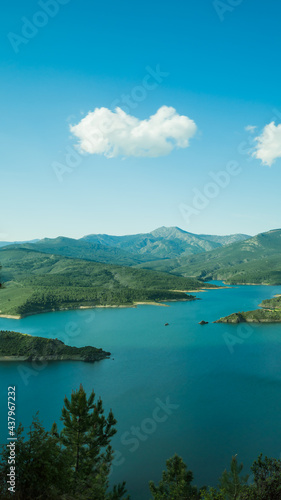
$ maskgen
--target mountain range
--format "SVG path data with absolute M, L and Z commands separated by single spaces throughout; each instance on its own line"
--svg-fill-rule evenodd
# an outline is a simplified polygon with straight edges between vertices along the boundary
M 225 236 L 195 234 L 187 232 L 177 227 L 161 227 L 149 233 L 121 236 L 113 236 L 105 234 L 91 234 L 79 239 L 60 237 L 52 239 L 45 239 L 22 243 L 12 243 L 0 249 L 0 262 L 3 250 L 22 249 L 48 254 L 109 264 L 163 272 L 207 281 L 214 280 L 222 280 L 228 283 L 256 283 L 281 284 L 281 229 L 275 229 L 252 237 L 244 234 L 237 234 Z
M 52 253 L 65 256 L 121 265 L 133 266 L 156 260 L 166 259 L 183 258 L 191 255 L 213 250 L 232 243 L 250 238 L 248 235 L 240 234 L 225 236 L 199 235 L 187 232 L 177 227 L 161 227 L 149 233 L 121 236 L 113 236 L 105 234 L 91 234 L 79 239 L 74 239 L 61 236 L 53 239 L 47 238 L 20 243 L 17 242 L 5 244 L 11 248 L 23 248 L 48 253 Z
M 223 280 L 228 283 L 233 284 L 244 284 L 248 283 L 259 284 L 281 284 L 281 230 L 277 229 L 262 233 L 243 241 L 233 243 L 217 249 L 188 257 L 148 263 L 146 267 L 185 276 L 194 277 L 208 281 L 213 280 Z

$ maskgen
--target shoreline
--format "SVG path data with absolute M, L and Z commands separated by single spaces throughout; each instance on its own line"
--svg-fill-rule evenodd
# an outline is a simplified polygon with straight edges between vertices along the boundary
M 251 319 L 253 318 L 248 319 L 244 319 L 241 321 L 236 321 L 238 322 L 232 321 L 224 321 L 224 318 L 220 318 L 219 320 L 213 321 L 213 323 L 230 324 L 236 325 L 239 324 L 252 323 L 259 324 L 263 323 L 272 324 L 276 324 L 281 323 L 281 319 L 262 319 L 264 318 L 258 319 Z
M 175 292 L 193 293 L 198 293 L 207 291 L 218 290 L 229 288 L 233 288 L 233 286 L 216 286 L 212 287 L 203 287 L 199 289 L 195 290 L 169 290 Z
M 111 353 L 102 349 L 91 346 L 78 347 L 66 345 L 60 340 L 56 338 L 48 338 L 23 334 L 18 332 L 0 330 L 0 362 L 29 362 L 76 361 L 87 362 L 91 363 L 105 359 L 111 358 Z
M 234 324 L 247 323 L 265 323 L 272 324 L 281 323 L 281 317 L 270 317 L 271 314 L 281 313 L 281 309 L 273 307 L 267 307 L 267 304 L 263 305 L 264 300 L 258 304 L 258 308 L 253 310 L 248 311 L 236 312 L 232 313 L 213 322 L 214 323 Z M 264 299 L 270 303 L 275 298 L 281 297 L 281 293 L 273 294 L 273 297 L 269 299 Z M 252 315 L 256 313 L 257 315 L 262 314 L 262 311 L 269 316 L 259 317 L 253 317 Z M 269 286 L 279 286 L 277 285 L 266 285 Z M 246 317 L 249 315 L 250 313 L 250 317 Z M 261 286 L 266 286 L 265 284 Z M 229 321 L 230 317 L 232 319 Z
M 0 314 L 0 318 L 3 317 L 1 318 L 12 319 L 21 319 L 21 316 L 19 315 L 10 315 Z
M 51 309 L 46 310 L 42 311 L 32 312 L 21 315 L 3 314 L 0 313 L 0 318 L 7 319 L 14 319 L 19 320 L 29 316 L 37 315 L 42 314 L 53 312 L 57 312 L 73 310 L 77 310 L 101 308 L 134 308 L 140 305 L 149 305 L 165 307 L 169 307 L 169 305 L 162 302 L 185 302 L 197 300 L 201 300 L 200 298 L 194 297 L 195 298 L 181 299 L 172 299 L 161 302 L 148 301 L 140 302 L 135 302 L 131 304 L 111 305 L 100 305 L 72 307 L 67 308 Z M 233 288 L 233 286 L 253 285 L 257 286 L 261 284 L 244 283 L 242 284 L 222 286 L 207 287 L 203 287 L 197 290 L 168 290 L 171 291 L 181 293 L 202 293 L 206 291 L 216 290 L 220 290 L 228 288 Z M 268 285 L 262 286 L 274 286 L 276 285 Z
M 228 286 L 224 288 L 232 288 L 236 286 L 281 286 L 277 284 L 261 283 L 236 283 L 234 284 L 228 284 Z M 224 280 L 223 283 L 225 283 Z
M 150 305 L 164 307 L 169 307 L 169 305 L 162 302 L 146 301 L 148 302 L 134 302 L 133 304 L 121 305 L 104 305 L 84 306 L 74 307 L 55 309 L 51 309 L 42 311 L 26 313 L 27 314 L 20 315 L 0 314 L 0 318 L 7 319 L 14 319 L 18 320 L 26 318 L 25 317 L 37 315 L 54 312 L 70 311 L 71 310 L 75 311 L 76 310 L 83 310 L 101 308 L 135 308 L 139 305 Z M 164 302 L 187 302 L 195 300 L 200 300 L 195 297 L 191 299 L 171 299 Z
M 0 356 L 0 362 L 21 362 L 21 361 L 25 362 L 27 361 L 33 363 L 31 362 L 38 361 L 49 361 L 53 362 L 58 361 L 76 361 L 92 363 L 106 359 L 110 359 L 110 355 L 105 356 L 95 360 L 85 360 L 85 357 L 81 356 L 69 355 L 70 356 L 65 355 L 51 356 L 37 356 L 34 358 L 30 359 L 30 356 L 15 356 L 9 355 L 11 356 Z
M 23 319 L 29 316 L 44 314 L 52 312 L 57 312 L 75 310 L 82 310 L 104 308 L 135 308 L 139 305 L 148 305 L 164 307 L 169 307 L 169 305 L 163 302 L 186 302 L 197 300 L 201 300 L 200 298 L 194 297 L 193 298 L 181 299 L 169 299 L 162 302 L 146 301 L 139 302 L 135 302 L 131 304 L 111 305 L 100 305 L 72 307 L 67 308 L 51 309 L 40 311 L 27 313 L 22 315 L 0 314 L 0 318 L 7 319 L 14 319 L 18 320 Z M 210 288 L 208 287 L 203 287 L 197 290 L 168 290 L 171 291 L 181 293 L 202 293 L 206 291 L 219 290 L 229 288 L 233 288 L 233 286 L 229 285 L 227 286 L 215 286 Z

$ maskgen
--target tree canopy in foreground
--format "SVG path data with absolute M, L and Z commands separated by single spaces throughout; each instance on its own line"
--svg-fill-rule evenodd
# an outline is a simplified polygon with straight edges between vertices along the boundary
M 116 432 L 116 420 L 111 410 L 105 416 L 102 400 L 97 400 L 93 390 L 88 398 L 81 384 L 79 389 L 72 392 L 70 400 L 65 396 L 61 417 L 62 427 L 60 433 L 55 422 L 50 431 L 46 431 L 36 414 L 26 433 L 21 423 L 16 431 L 16 485 L 15 492 L 9 491 L 10 486 L 7 481 L 10 466 L 8 462 L 10 452 L 8 446 L 3 446 L 0 467 L 0 499 L 7 500 L 13 498 L 17 500 L 129 500 L 124 482 L 109 488 L 109 479 L 114 453 L 110 443 Z M 225 469 L 216 488 L 206 486 L 199 488 L 193 484 L 193 473 L 187 467 L 182 458 L 176 454 L 166 461 L 166 469 L 163 473 L 158 485 L 150 480 L 149 487 L 153 500 L 281 500 L 281 460 L 259 456 L 252 466 L 252 483 L 248 484 L 248 476 L 242 476 L 243 465 L 238 463 L 237 456 L 232 457 L 229 471 Z
M 95 402 L 95 394 L 93 390 L 88 399 L 82 385 L 77 391 L 73 391 L 70 400 L 65 396 L 61 419 L 63 423 L 62 431 L 58 432 L 58 424 L 54 423 L 50 432 L 46 431 L 36 414 L 25 438 L 23 426 L 19 425 L 17 432 L 16 455 L 16 491 L 12 498 L 19 500 L 37 500 L 41 499 L 52 500 L 59 499 L 72 500 L 76 499 L 115 500 L 123 499 L 126 492 L 125 483 L 114 486 L 112 491 L 109 491 L 109 474 L 113 456 L 113 452 L 110 441 L 116 430 L 115 426 L 117 422 L 111 410 L 106 417 L 101 399 Z M 8 460 L 9 452 L 7 447 L 3 447 L 2 460 L 0 466 L 0 496 L 2 500 L 11 498 L 11 493 L 8 489 L 7 476 L 9 469 Z

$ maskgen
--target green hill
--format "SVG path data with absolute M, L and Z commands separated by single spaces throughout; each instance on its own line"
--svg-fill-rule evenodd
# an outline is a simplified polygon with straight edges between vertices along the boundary
M 0 361 L 32 361 L 41 360 L 56 361 L 61 360 L 84 361 L 92 362 L 107 358 L 111 354 L 95 347 L 87 346 L 79 348 L 66 345 L 61 341 L 57 339 L 51 339 L 31 336 L 31 335 L 8 331 L 0 331 Z
M 16 241 L 12 242 L 4 241 L 0 241 L 0 247 L 2 247 L 10 245 L 21 245 L 27 243 L 34 243 L 39 241 L 39 239 L 33 239 L 35 240 L 21 241 Z
M 206 280 L 223 280 L 231 284 L 255 283 L 274 284 L 281 284 L 281 230 L 279 229 L 263 233 L 249 239 L 222 247 L 215 250 L 203 253 L 186 258 L 180 258 L 173 261 L 158 263 L 151 262 L 146 267 L 172 272 L 184 276 L 191 276 Z
M 0 244 L 3 249 L 16 249 L 20 248 L 39 252 L 92 261 L 125 266 L 131 266 L 168 272 L 174 268 L 177 263 L 171 260 L 215 249 L 234 241 L 240 241 L 250 237 L 241 234 L 226 236 L 196 235 L 175 227 L 161 227 L 150 233 L 123 236 L 97 235 L 89 235 L 77 240 L 72 238 L 58 237 L 53 239 L 47 238 L 24 242 L 9 243 L 4 246 Z
M 99 262 L 129 266 L 136 266 L 151 267 L 144 265 L 151 261 L 160 260 L 159 264 L 161 267 L 161 260 L 172 259 L 199 253 L 215 249 L 234 241 L 239 241 L 250 237 L 246 235 L 217 236 L 205 235 L 196 235 L 182 230 L 176 227 L 161 227 L 150 233 L 123 236 L 97 235 L 89 235 L 77 240 L 72 238 L 60 237 L 52 239 L 46 238 L 29 242 L 17 242 L 13 244 L 9 243 L 9 248 L 23 248 L 51 254 L 61 255 L 74 258 L 86 259 Z
M 194 298 L 181 291 L 199 289 L 206 285 L 197 280 L 146 270 L 139 270 L 134 268 L 100 263 L 37 252 L 28 249 L 8 247 L 0 250 L 0 261 L 2 265 L 2 275 L 5 287 L 1 290 L 0 299 L 0 314 L 11 315 L 22 315 L 50 310 L 66 309 L 99 305 L 131 305 L 135 302 L 155 302 L 173 300 L 190 300 Z
M 177 227 L 165 227 L 163 226 L 149 233 L 123 236 L 95 235 L 96 234 L 85 236 L 82 240 L 93 243 L 97 243 L 124 250 L 132 254 L 140 256 L 146 260 L 171 259 L 204 252 L 220 247 L 234 241 L 240 241 L 249 238 L 249 236 L 240 234 L 227 236 L 198 235 L 184 231 Z
M 261 309 L 250 311 L 234 313 L 228 316 L 219 319 L 216 323 L 239 323 L 243 322 L 264 323 L 272 323 L 281 322 L 281 296 L 277 296 L 271 299 L 263 300 L 259 307 Z
M 133 255 L 126 251 L 118 248 L 90 242 L 82 240 L 77 240 L 72 238 L 60 237 L 52 239 L 47 238 L 31 243 L 29 242 L 17 244 L 11 244 L 7 247 L 3 248 L 14 249 L 21 248 L 51 254 L 96 261 L 99 262 L 130 266 L 141 263 L 147 260 L 137 255 Z

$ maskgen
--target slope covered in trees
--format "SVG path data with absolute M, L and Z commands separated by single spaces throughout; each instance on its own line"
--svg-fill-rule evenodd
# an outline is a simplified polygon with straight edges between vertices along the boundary
M 91 242 L 82 239 L 78 240 L 71 238 L 63 237 L 52 238 L 46 238 L 33 243 L 12 244 L 3 248 L 16 249 L 25 249 L 50 254 L 54 254 L 74 258 L 84 259 L 99 262 L 129 266 L 139 264 L 149 259 L 145 259 L 128 251 L 118 248 L 105 245 L 99 243 Z
M 3 278 L 5 282 L 5 288 L 1 291 L 0 304 L 0 314 L 13 315 L 21 315 L 49 310 L 65 309 L 99 305 L 131 305 L 135 302 L 142 302 L 172 300 L 189 300 L 195 298 L 180 291 L 199 289 L 203 286 L 211 286 L 197 280 L 161 273 L 127 267 L 105 264 L 78 259 L 73 259 L 55 255 L 50 255 L 25 249 L 8 249 L 0 249 L 0 258 L 3 268 Z
M 234 242 L 243 240 L 250 237 L 246 235 L 238 234 L 226 236 L 204 235 L 199 235 L 187 232 L 177 227 L 161 227 L 149 233 L 120 236 L 113 236 L 105 234 L 95 234 L 84 236 L 83 238 L 77 239 L 62 237 L 52 238 L 54 239 L 46 238 L 32 242 L 25 242 L 14 244 L 9 244 L 11 248 L 22 248 L 52 254 L 97 261 L 99 262 L 131 266 L 136 265 L 158 259 L 171 259 L 212 250 Z
M 276 296 L 275 298 L 263 300 L 260 305 L 260 309 L 249 311 L 244 311 L 232 314 L 225 317 L 219 319 L 216 323 L 240 323 L 244 322 L 259 323 L 281 323 L 281 296 Z
M 256 236 L 241 242 L 237 242 L 214 250 L 189 257 L 148 263 L 140 266 L 152 269 L 171 272 L 185 276 L 191 276 L 206 280 L 223 280 L 228 283 L 235 284 L 257 283 L 266 284 L 281 284 L 281 229 L 276 229 Z
M 57 339 L 44 338 L 16 332 L 6 331 L 0 331 L 0 361 L 7 359 L 11 361 L 20 359 L 28 361 L 45 360 L 72 360 L 92 362 L 104 359 L 110 355 L 110 353 L 91 346 L 79 347 L 73 347 L 66 345 L 61 341 Z
M 183 256 L 200 253 L 221 247 L 230 243 L 243 240 L 250 237 L 242 234 L 238 234 L 223 236 L 195 234 L 185 231 L 178 227 L 165 227 L 163 226 L 149 233 L 121 236 L 112 236 L 104 234 L 85 236 L 82 240 L 93 243 L 97 243 L 125 250 L 141 257 L 146 260 L 166 259 L 177 258 Z

